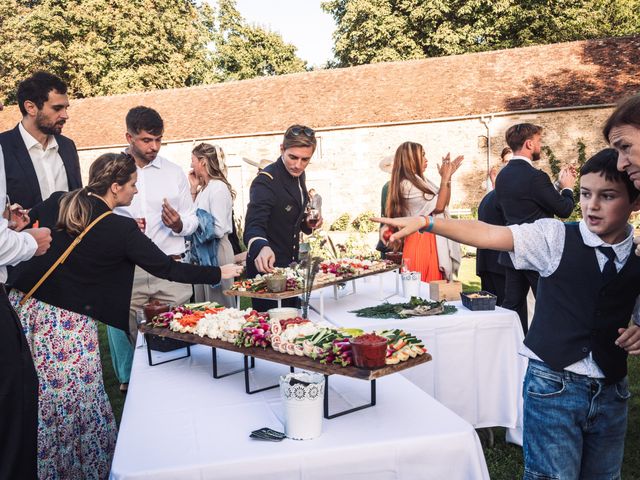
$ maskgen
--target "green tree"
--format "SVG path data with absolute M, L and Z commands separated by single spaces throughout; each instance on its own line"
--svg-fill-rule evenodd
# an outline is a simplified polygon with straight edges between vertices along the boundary
M 295 47 L 284 42 L 280 36 L 246 24 L 235 8 L 235 0 L 221 0 L 217 15 L 209 3 L 193 0 L 0 0 L 0 97 L 14 102 L 15 82 L 36 70 L 43 69 L 56 74 L 67 82 L 72 96 L 81 97 L 190 86 L 230 79 L 239 79 L 262 75 L 274 75 L 304 70 L 305 64 L 295 54 Z
M 296 56 L 296 47 L 290 44 L 285 43 L 280 35 L 249 24 L 243 19 L 238 11 L 234 0 L 219 0 L 218 21 L 218 31 L 215 46 L 216 53 L 215 62 L 217 66 L 218 75 L 221 80 L 240 80 L 260 76 L 276 75 L 306 71 L 306 63 Z
M 214 40 L 212 9 L 206 4 L 200 7 L 190 0 L 4 0 L 0 5 L 0 96 L 14 91 L 15 81 L 38 69 L 45 69 L 60 76 L 69 84 L 72 94 L 77 97 L 122 93 L 131 91 L 188 86 L 212 80 L 214 64 L 209 44 Z
M 334 34 L 336 66 L 346 66 L 377 62 L 421 58 L 593 38 L 636 34 L 640 29 L 640 0 L 620 0 L 613 2 L 606 0 L 395 0 L 329 0 L 322 3 L 324 10 L 334 17 L 337 27 Z

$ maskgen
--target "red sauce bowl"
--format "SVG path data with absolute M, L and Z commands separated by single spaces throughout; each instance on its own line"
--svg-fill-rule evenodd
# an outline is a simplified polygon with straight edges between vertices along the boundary
M 356 367 L 369 369 L 383 367 L 385 363 L 387 348 L 387 339 L 383 337 L 373 334 L 365 334 L 349 340 L 351 345 L 353 362 Z
M 143 310 L 146 320 L 149 322 L 158 314 L 170 311 L 171 305 L 168 303 L 157 300 L 153 300 L 152 302 L 147 303 L 143 305 Z
M 386 252 L 385 255 L 385 259 L 387 259 L 398 265 L 402 265 L 402 260 L 403 252 L 401 251 L 399 252 Z

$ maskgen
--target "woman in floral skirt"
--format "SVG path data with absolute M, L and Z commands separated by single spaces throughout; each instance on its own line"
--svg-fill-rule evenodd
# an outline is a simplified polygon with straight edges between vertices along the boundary
M 31 218 L 52 229 L 52 243 L 48 253 L 20 265 L 12 271 L 10 299 L 19 316 L 34 359 L 39 381 L 38 472 L 41 479 L 103 479 L 108 477 L 117 434 L 115 421 L 103 383 L 98 343 L 97 320 L 124 330 L 128 330 L 128 316 L 134 269 L 137 264 L 156 276 L 183 283 L 218 283 L 221 278 L 232 278 L 242 270 L 239 266 L 203 267 L 177 262 L 166 256 L 140 231 L 135 220 L 110 213 L 113 208 L 129 204 L 136 192 L 136 168 L 133 158 L 125 154 L 104 154 L 91 165 L 88 186 L 70 193 L 58 192 L 30 211 Z M 25 296 L 86 227 L 104 214 L 65 259 L 30 297 Z

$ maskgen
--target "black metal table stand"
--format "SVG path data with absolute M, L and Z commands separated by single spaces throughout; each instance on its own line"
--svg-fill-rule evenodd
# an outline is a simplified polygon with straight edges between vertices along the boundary
M 253 394 L 279 387 L 279 384 L 269 386 L 254 390 L 251 390 L 250 382 L 249 369 L 250 371 L 249 362 L 249 356 L 245 355 L 244 358 L 244 368 L 245 390 L 246 394 Z M 255 358 L 251 356 L 251 368 L 255 368 Z M 292 373 L 296 370 L 291 365 L 289 368 Z
M 239 373 L 244 371 L 244 367 L 233 371 L 222 374 L 218 373 L 217 351 L 216 347 L 212 347 L 212 360 L 213 378 L 218 379 L 238 373 Z M 255 368 L 255 358 L 251 356 L 250 367 L 248 368 Z
M 155 363 L 153 363 L 152 356 L 152 351 L 147 342 L 147 344 L 147 345 L 148 362 L 150 366 L 155 366 L 163 364 L 182 359 L 189 357 L 191 354 L 190 345 L 186 347 L 187 354 L 182 356 L 163 361 Z
M 324 403 L 324 419 L 331 419 L 351 413 L 367 408 L 371 407 L 376 405 L 376 379 L 370 380 L 370 389 L 371 399 L 370 403 L 339 412 L 331 414 L 329 414 L 329 376 L 324 374 L 325 380 Z

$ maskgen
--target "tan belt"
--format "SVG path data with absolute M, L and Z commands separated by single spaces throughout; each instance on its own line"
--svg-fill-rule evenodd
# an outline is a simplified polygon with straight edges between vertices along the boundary
M 171 258 L 176 261 L 182 261 L 183 257 L 184 256 L 180 255 L 174 254 L 176 255 L 167 255 Z

